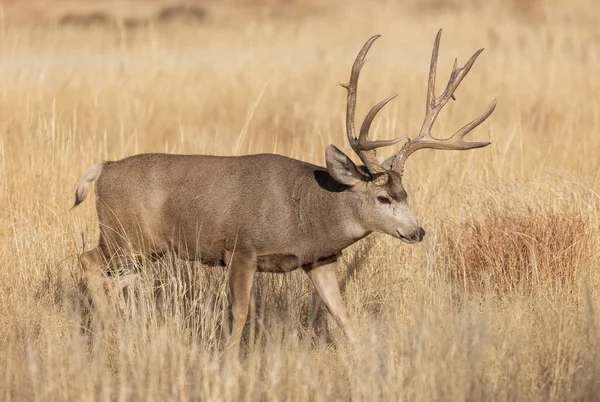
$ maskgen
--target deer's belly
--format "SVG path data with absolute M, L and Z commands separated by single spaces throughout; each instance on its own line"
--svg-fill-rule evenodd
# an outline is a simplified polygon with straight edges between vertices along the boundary
M 315 260 L 305 260 L 293 254 L 278 254 L 262 255 L 257 258 L 257 268 L 258 272 L 267 272 L 284 273 L 293 271 L 296 269 L 333 263 L 342 255 L 338 253 L 324 258 L 319 258 Z
M 301 260 L 298 256 L 291 254 L 272 254 L 268 255 L 264 255 L 258 256 L 257 261 L 257 268 L 259 272 L 278 272 L 282 273 L 289 272 L 301 267 L 303 264 Z

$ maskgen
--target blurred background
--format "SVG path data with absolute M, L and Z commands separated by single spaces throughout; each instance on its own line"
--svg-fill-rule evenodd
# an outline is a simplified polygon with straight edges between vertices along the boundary
M 339 12 L 339 8 L 348 9 L 364 6 L 371 8 L 378 8 L 382 6 L 399 7 L 404 13 L 416 15 L 457 13 L 482 14 L 493 12 L 495 17 L 511 16 L 524 22 L 540 24 L 564 22 L 578 20 L 579 23 L 593 23 L 596 18 L 593 0 L 579 0 L 569 3 L 557 0 L 493 0 L 484 2 L 473 0 L 398 0 L 370 1 L 352 0 L 348 1 L 332 0 L 144 0 L 2 0 L 4 21 L 12 23 L 52 23 L 65 25 L 74 24 L 88 25 L 119 24 L 134 26 L 141 26 L 158 21 L 176 20 L 200 23 L 221 22 L 234 18 L 239 14 L 248 18 L 262 16 L 300 18 Z

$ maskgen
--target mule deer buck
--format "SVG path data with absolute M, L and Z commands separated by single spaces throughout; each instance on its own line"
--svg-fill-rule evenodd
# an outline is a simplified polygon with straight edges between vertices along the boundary
M 373 232 L 386 233 L 407 243 L 419 243 L 426 234 L 408 204 L 402 180 L 405 163 L 410 155 L 421 149 L 468 150 L 487 146 L 491 142 L 467 142 L 463 138 L 492 114 L 496 101 L 479 117 L 467 124 L 450 137 L 439 140 L 431 135 L 432 127 L 441 109 L 447 104 L 483 49 L 477 51 L 463 67 L 454 66 L 445 90 L 439 97 L 435 96 L 436 69 L 441 29 L 435 40 L 431 59 L 424 121 L 417 137 L 374 141 L 369 139 L 369 129 L 378 112 L 397 95 L 392 96 L 375 105 L 366 116 L 356 137 L 354 120 L 359 75 L 367 53 L 378 36 L 371 37 L 360 50 L 353 64 L 349 84 L 341 84 L 347 91 L 346 128 L 349 143 L 364 165 L 358 166 L 333 144 L 326 148 L 326 168 L 275 154 L 264 154 L 229 157 L 200 155 L 143 154 L 97 164 L 84 174 L 76 190 L 75 207 L 88 196 L 91 183 L 96 180 L 96 204 L 100 227 L 100 237 L 98 247 L 82 254 L 80 260 L 89 286 L 99 293 L 95 296 L 100 304 L 107 286 L 102 286 L 108 266 L 116 264 L 126 255 L 157 258 L 170 251 L 181 259 L 196 260 L 209 264 L 228 266 L 233 320 L 232 341 L 238 343 L 246 320 L 255 272 L 288 272 L 301 268 L 307 273 L 322 301 L 350 341 L 355 339 L 341 296 L 336 276 L 336 262 L 344 249 Z M 393 145 L 405 139 L 405 143 L 397 153 L 381 164 L 375 149 Z

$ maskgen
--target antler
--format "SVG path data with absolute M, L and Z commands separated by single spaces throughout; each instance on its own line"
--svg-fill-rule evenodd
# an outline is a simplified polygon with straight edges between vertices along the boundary
M 439 98 L 435 98 L 435 88 L 436 70 L 439 46 L 442 31 L 440 28 L 434 43 L 430 66 L 427 97 L 426 114 L 419 135 L 413 140 L 408 141 L 395 156 L 391 166 L 392 169 L 402 174 L 406 160 L 415 151 L 426 148 L 444 150 L 466 150 L 484 147 L 490 144 L 490 142 L 468 142 L 463 140 L 466 135 L 489 117 L 496 107 L 495 99 L 490 107 L 480 116 L 467 124 L 450 137 L 443 139 L 434 138 L 431 134 L 432 127 L 439 113 L 449 100 L 454 98 L 454 92 L 468 73 L 477 58 L 484 49 L 479 49 L 462 68 L 457 68 L 457 59 L 455 59 L 453 70 L 446 88 Z
M 397 96 L 397 94 L 391 96 L 373 106 L 365 118 L 361 126 L 359 137 L 355 137 L 355 126 L 354 122 L 357 94 L 357 89 L 360 72 L 365 62 L 365 57 L 374 42 L 381 35 L 375 35 L 368 40 L 357 55 L 352 67 L 350 80 L 348 84 L 339 84 L 347 90 L 346 130 L 349 142 L 352 148 L 367 168 L 375 183 L 379 185 L 387 183 L 388 178 L 384 168 L 382 168 L 377 158 L 375 149 L 378 148 L 393 145 L 407 137 L 396 138 L 398 139 L 373 141 L 368 138 L 368 133 L 373 120 L 381 109 L 389 102 Z

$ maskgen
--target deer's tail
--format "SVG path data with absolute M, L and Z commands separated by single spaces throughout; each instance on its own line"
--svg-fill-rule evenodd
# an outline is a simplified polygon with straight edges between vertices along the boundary
M 102 172 L 104 163 L 98 163 L 87 170 L 82 177 L 77 187 L 75 195 L 75 200 L 74 204 L 72 208 L 77 207 L 80 203 L 84 201 L 88 194 L 90 190 L 91 184 L 99 177 Z

